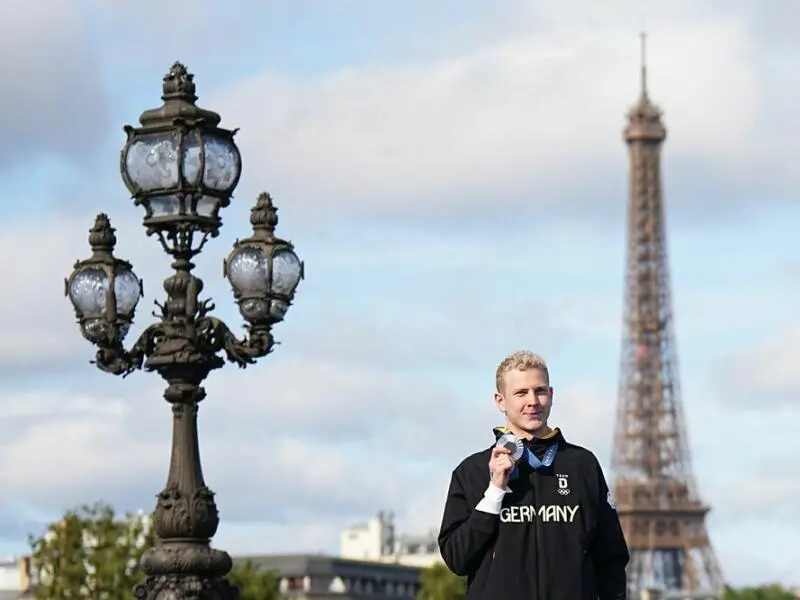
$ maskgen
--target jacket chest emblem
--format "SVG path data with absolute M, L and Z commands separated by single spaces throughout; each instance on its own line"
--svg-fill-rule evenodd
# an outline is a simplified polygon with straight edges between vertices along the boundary
M 569 487 L 568 475 L 564 474 L 556 474 L 558 488 L 557 490 L 560 495 L 565 496 L 570 495 L 571 491 Z

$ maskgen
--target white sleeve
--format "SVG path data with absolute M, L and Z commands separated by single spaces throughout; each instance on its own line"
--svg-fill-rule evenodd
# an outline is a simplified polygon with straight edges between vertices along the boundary
M 490 482 L 490 483 L 485 492 L 483 497 L 477 505 L 475 510 L 486 513 L 498 515 L 501 509 L 503 499 L 506 494 L 511 492 L 509 488 L 502 489 Z

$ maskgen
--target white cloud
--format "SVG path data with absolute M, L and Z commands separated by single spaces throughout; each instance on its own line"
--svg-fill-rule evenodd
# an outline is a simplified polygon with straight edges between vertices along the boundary
M 91 221 L 85 223 L 69 223 L 43 220 L 38 226 L 26 222 L 24 228 L 16 224 L 4 227 L 0 236 L 0 252 L 7 257 L 25 256 L 23 260 L 4 260 L 0 265 L 0 275 L 7 284 L 7 292 L 0 296 L 0 323 L 3 327 L 2 360 L 6 369 L 14 369 L 27 362 L 35 362 L 38 357 L 48 361 L 68 357 L 75 339 L 74 318 L 66 301 L 59 306 L 54 300 L 64 291 L 63 279 L 69 275 L 73 262 L 64 253 L 74 241 L 74 231 L 88 231 Z M 83 245 L 72 244 L 77 253 L 82 248 L 88 258 L 85 241 Z
M 716 373 L 720 392 L 719 397 L 728 399 L 742 405 L 751 407 L 768 405 L 774 408 L 784 407 L 789 408 L 800 406 L 800 371 L 796 368 L 800 357 L 800 326 L 792 323 L 787 323 L 780 329 L 758 343 L 740 350 L 730 355 L 719 363 Z
M 222 509 L 222 519 L 218 534 L 212 544 L 240 556 L 249 555 L 307 553 L 330 554 L 330 548 L 338 548 L 341 521 L 310 511 L 302 517 L 289 522 L 231 524 L 225 520 L 224 505 Z
M 46 4 L 10 2 L 0 3 L 0 50 L 8 59 L 0 63 L 0 129 L 4 132 L 0 147 L 0 167 L 19 166 L 23 161 L 42 157 L 54 152 L 71 161 L 83 158 L 99 140 L 108 124 L 108 105 L 100 74 L 100 61 L 88 38 L 86 25 L 72 0 L 52 0 Z
M 596 200 L 586 186 L 601 174 L 607 182 L 609 167 L 624 184 L 625 151 L 620 137 L 624 113 L 638 95 L 638 40 L 629 23 L 604 19 L 601 27 L 563 11 L 556 16 L 536 5 L 525 32 L 468 49 L 457 55 L 399 66 L 368 65 L 296 80 L 273 73 L 258 75 L 218 94 L 213 103 L 234 124 L 261 123 L 242 129 L 240 143 L 249 163 L 270 172 L 271 187 L 317 210 L 363 210 L 377 214 L 438 210 L 469 211 L 481 206 L 501 210 L 524 204 L 557 208 L 570 192 L 581 191 L 573 201 L 585 206 Z M 747 166 L 760 163 L 763 141 L 755 125 L 765 108 L 758 92 L 763 83 L 756 52 L 745 21 L 732 12 L 697 17 L 658 13 L 653 20 L 651 50 L 651 87 L 655 99 L 665 107 L 670 135 L 668 155 L 674 160 L 707 165 L 731 181 L 752 175 Z
M 797 452 L 797 432 L 800 428 L 800 413 L 792 406 L 776 406 L 770 402 L 755 401 L 746 408 L 718 389 L 716 381 L 710 376 L 706 381 L 690 379 L 685 382 L 684 404 L 687 415 L 693 459 L 693 469 L 698 483 L 700 498 L 712 508 L 707 521 L 713 543 L 727 580 L 735 585 L 756 584 L 773 581 L 795 583 L 793 576 L 800 555 L 793 541 L 800 532 L 800 520 L 794 507 L 800 487 L 800 471 L 795 467 Z M 771 539 L 771 549 L 759 558 L 743 540 Z
M 715 548 L 718 558 L 722 563 L 723 575 L 735 586 L 755 586 L 774 583 L 779 583 L 785 586 L 795 586 L 797 579 L 797 560 L 796 551 L 789 544 L 777 546 L 770 541 L 777 539 L 796 539 L 800 530 L 774 521 L 745 521 L 719 532 L 714 539 Z M 768 501 L 760 509 L 766 513 L 771 507 Z M 762 540 L 770 540 L 765 546 L 761 544 Z
M 489 239 L 476 243 L 468 237 L 438 238 L 429 234 L 419 236 L 404 255 L 394 246 L 414 234 L 397 234 L 393 241 L 367 240 L 357 248 L 365 258 L 353 254 L 352 245 L 314 239 L 309 234 L 297 249 L 309 266 L 309 280 L 304 282 L 290 317 L 277 334 L 279 341 L 287 330 L 296 335 L 294 345 L 308 348 L 309 355 L 348 357 L 362 366 L 407 367 L 422 364 L 464 364 L 477 359 L 488 348 L 497 355 L 507 351 L 510 344 L 524 346 L 534 341 L 540 350 L 559 347 L 577 336 L 584 341 L 602 339 L 617 332 L 603 295 L 587 297 L 568 289 L 547 291 L 537 281 L 546 282 L 566 271 L 580 268 L 580 256 L 559 247 L 559 235 L 540 236 L 541 243 L 555 249 L 553 260 L 527 262 L 507 257 L 526 253 L 527 235 L 504 238 L 503 244 Z M 0 371 L 9 374 L 33 369 L 83 366 L 94 354 L 80 335 L 69 300 L 64 296 L 64 279 L 71 274 L 75 260 L 91 255 L 87 239 L 95 214 L 82 211 L 78 214 L 53 218 L 8 220 L 0 229 L 0 253 L 4 256 L 24 255 L 24 260 L 0 261 L 0 280 L 9 282 L 9 291 L 0 297 Z M 145 297 L 140 301 L 129 343 L 149 321 L 154 299 L 162 300 L 161 279 L 169 274 L 168 261 L 154 238 L 144 238 L 138 209 L 122 203 L 109 213 L 117 238 L 116 256 L 133 262 L 135 273 L 144 279 Z M 233 238 L 247 234 L 246 203 L 232 208 L 220 238 L 210 243 L 198 259 L 196 272 L 205 280 L 204 294 L 216 298 L 219 312 L 237 330 L 240 319 L 219 268 Z M 385 321 L 403 315 L 403 323 L 394 328 L 390 344 L 384 336 Z M 476 320 L 471 344 L 461 343 L 465 324 Z M 538 317 L 515 326 L 509 316 L 530 314 Z M 285 225 L 287 235 L 306 224 L 295 219 Z M 311 320 L 325 322 L 326 336 L 319 336 Z M 527 279 L 523 289 L 515 279 L 516 275 Z M 426 339 L 424 353 L 420 353 L 419 338 Z M 450 262 L 446 256 L 462 257 Z
M 8 219 L 0 229 L 0 256 L 21 258 L 0 261 L 0 280 L 7 282 L 7 292 L 0 296 L 0 327 L 4 331 L 0 346 L 0 370 L 10 372 L 20 369 L 39 368 L 46 364 L 50 368 L 77 360 L 88 361 L 91 355 L 79 332 L 71 304 L 64 295 L 64 280 L 71 274 L 75 260 L 89 257 L 88 232 L 94 221 L 94 214 L 82 214 L 39 219 Z M 147 275 L 165 271 L 150 267 L 167 262 L 153 239 L 140 242 L 143 235 L 137 220 L 131 218 L 131 210 L 118 210 L 120 219 L 110 214 L 112 224 L 117 228 L 118 245 L 115 253 L 118 257 L 132 260 L 137 274 L 145 273 L 146 284 L 155 282 Z M 147 285 L 148 299 L 140 304 L 140 315 L 148 315 L 153 291 L 160 294 L 157 285 Z

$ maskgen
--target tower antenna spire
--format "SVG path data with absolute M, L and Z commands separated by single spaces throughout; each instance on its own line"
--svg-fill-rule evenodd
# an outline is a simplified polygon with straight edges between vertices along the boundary
M 641 90 L 642 96 L 647 97 L 647 76 L 646 53 L 646 39 L 647 35 L 646 32 L 641 32 L 640 35 L 641 44 L 640 53 L 640 59 L 641 63 L 640 67 L 641 75 Z

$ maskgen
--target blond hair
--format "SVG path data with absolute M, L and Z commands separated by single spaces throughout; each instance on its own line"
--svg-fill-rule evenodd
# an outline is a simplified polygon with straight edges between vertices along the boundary
M 504 375 L 510 371 L 515 370 L 525 371 L 526 370 L 536 369 L 542 371 L 546 376 L 549 382 L 549 371 L 545 360 L 540 356 L 529 351 L 516 351 L 504 358 L 498 366 L 496 372 L 496 388 L 499 393 L 502 386 Z

